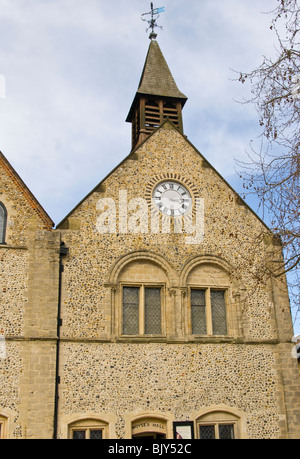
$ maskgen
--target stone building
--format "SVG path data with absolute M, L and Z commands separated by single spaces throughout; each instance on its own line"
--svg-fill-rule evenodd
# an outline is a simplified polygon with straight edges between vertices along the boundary
M 182 113 L 187 98 L 177 87 L 154 35 L 152 35 L 140 83 L 127 119 L 132 125 L 132 148 L 127 157 L 56 226 L 2 154 L 0 158 L 0 331 L 2 347 L 0 362 L 0 438 L 103 438 L 114 439 L 145 438 L 300 438 L 300 397 L 297 359 L 293 358 L 292 324 L 286 280 L 272 276 L 272 266 L 283 262 L 280 244 L 265 225 L 184 135 Z

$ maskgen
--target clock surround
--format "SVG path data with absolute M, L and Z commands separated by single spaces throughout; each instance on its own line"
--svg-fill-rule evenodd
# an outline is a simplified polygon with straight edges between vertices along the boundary
M 192 207 L 193 202 L 192 197 L 189 191 L 181 182 L 173 180 L 168 179 L 161 182 L 156 185 L 153 191 L 152 198 L 154 203 L 159 210 L 164 214 L 170 217 L 174 217 L 174 218 L 182 216 L 188 212 Z

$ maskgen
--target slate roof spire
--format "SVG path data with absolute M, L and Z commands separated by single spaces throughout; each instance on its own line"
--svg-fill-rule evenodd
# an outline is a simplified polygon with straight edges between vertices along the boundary
M 188 99 L 178 88 L 156 39 L 156 34 L 150 33 L 151 40 L 141 77 L 136 94 L 128 115 L 126 121 L 132 123 L 132 149 L 136 148 L 139 144 L 168 118 L 172 121 L 181 133 L 183 133 L 182 114 L 182 109 Z
M 169 97 L 181 99 L 185 102 L 187 98 L 178 88 L 157 41 L 152 38 L 149 48 L 138 89 L 137 93 L 143 94 L 147 94 L 165 97 Z

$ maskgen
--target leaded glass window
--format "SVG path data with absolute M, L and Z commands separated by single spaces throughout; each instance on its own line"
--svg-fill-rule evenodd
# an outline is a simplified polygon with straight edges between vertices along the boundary
M 6 224 L 6 220 L 7 214 L 5 206 L 0 202 L 0 243 L 4 243 L 5 242 Z
M 86 440 L 92 439 L 90 440 L 105 439 L 107 436 L 108 423 L 95 419 L 84 419 L 75 422 L 69 425 L 69 438 L 77 440 Z
M 234 424 L 221 424 L 217 423 L 215 424 L 203 425 L 199 425 L 199 439 L 235 439 L 235 435 Z
M 94 440 L 98 439 L 102 439 L 102 430 L 90 430 L 90 439 Z
M 219 427 L 219 438 L 222 439 L 234 439 L 234 425 L 232 424 L 220 424 Z
M 74 430 L 73 433 L 73 439 L 77 440 L 81 440 L 86 439 L 86 431 L 84 430 Z
M 195 335 L 227 335 L 226 298 L 226 290 L 217 290 L 208 288 L 206 289 L 191 289 L 191 294 L 190 298 L 191 306 L 191 332 Z
M 206 334 L 207 329 L 206 324 L 206 309 L 205 294 L 205 290 L 192 290 L 191 295 L 191 303 L 192 325 L 192 334 Z
M 212 315 L 213 335 L 227 335 L 226 313 L 225 296 L 225 291 L 221 290 L 211 290 L 211 303 Z
M 202 439 L 215 439 L 215 426 L 213 425 L 202 425 L 200 426 L 199 427 L 199 438 Z
M 87 428 L 88 429 L 77 430 L 73 430 L 72 433 L 72 438 L 75 439 L 80 440 L 89 439 L 94 440 L 98 439 L 102 439 L 103 437 L 102 428 L 101 430 L 97 429 L 96 430 Z
M 145 288 L 145 334 L 161 334 L 161 288 Z
M 130 335 L 134 335 L 139 334 L 139 295 L 140 289 L 133 287 L 124 287 L 123 290 L 123 334 Z
M 122 331 L 123 335 L 160 335 L 162 332 L 162 310 L 161 287 L 148 287 L 143 285 L 138 287 L 123 287 L 123 296 Z

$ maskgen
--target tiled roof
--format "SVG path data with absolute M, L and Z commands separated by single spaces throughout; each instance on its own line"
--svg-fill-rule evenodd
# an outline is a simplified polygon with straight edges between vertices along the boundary
M 151 40 L 143 71 L 137 92 L 141 94 L 147 94 L 166 97 L 178 98 L 187 100 L 187 98 L 178 88 L 172 75 L 165 59 L 156 40 Z

